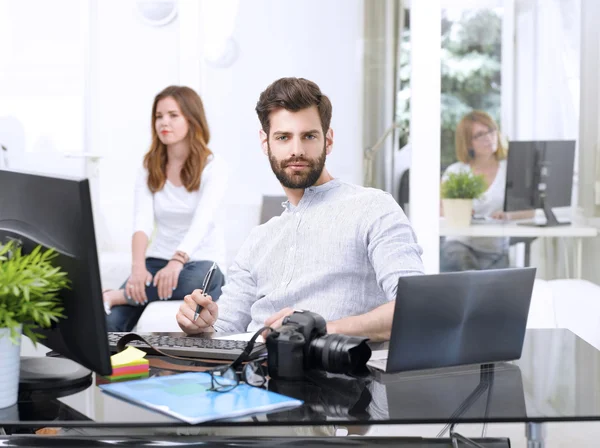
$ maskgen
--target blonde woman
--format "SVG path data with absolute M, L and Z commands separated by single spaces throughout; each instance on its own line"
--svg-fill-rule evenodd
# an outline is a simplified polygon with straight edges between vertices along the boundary
M 457 126 L 455 137 L 455 148 L 458 161 L 447 168 L 442 177 L 443 182 L 450 173 L 467 172 L 483 176 L 487 185 L 487 189 L 483 196 L 473 201 L 473 213 L 475 218 L 506 220 L 528 218 L 534 216 L 532 211 L 513 212 L 509 213 L 503 211 L 505 193 L 507 149 L 495 121 L 485 112 L 475 110 L 464 116 Z M 467 237 L 447 237 L 441 246 L 440 259 L 440 271 L 445 272 L 484 269 L 504 268 L 509 266 L 508 254 L 509 238 Z
M 145 306 L 150 302 L 159 300 L 182 299 L 196 289 L 200 288 L 205 275 L 214 261 L 221 263 L 225 253 L 224 236 L 215 219 L 226 188 L 225 166 L 207 147 L 210 136 L 202 100 L 192 89 L 182 86 L 169 86 L 155 97 L 152 108 L 152 142 L 137 179 L 135 190 L 134 232 L 132 239 L 132 273 L 120 289 L 105 292 L 103 297 L 108 314 L 107 325 L 109 331 L 131 331 L 137 322 Z M 224 278 L 218 269 L 214 274 L 209 293 L 214 299 L 220 296 Z

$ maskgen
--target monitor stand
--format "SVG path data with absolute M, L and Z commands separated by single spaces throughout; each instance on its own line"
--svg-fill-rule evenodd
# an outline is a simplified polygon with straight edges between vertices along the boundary
M 56 357 L 49 357 L 20 357 L 19 393 L 20 397 L 33 394 L 40 394 L 56 396 L 63 396 L 73 394 L 90 386 L 92 382 L 92 372 L 69 359 Z
M 554 213 L 553 214 L 552 208 L 548 206 L 542 201 L 542 208 L 544 212 L 546 219 L 546 223 L 526 222 L 521 222 L 517 225 L 527 226 L 540 227 L 551 227 L 571 225 L 571 221 L 558 221 Z

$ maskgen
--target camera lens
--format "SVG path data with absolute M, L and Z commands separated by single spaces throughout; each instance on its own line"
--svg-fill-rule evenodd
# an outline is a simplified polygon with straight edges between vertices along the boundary
M 312 367 L 333 373 L 356 374 L 364 374 L 366 370 L 366 363 L 369 359 L 371 355 L 371 349 L 366 343 L 368 339 L 337 334 L 328 334 L 321 337 L 317 337 L 310 342 L 309 362 Z

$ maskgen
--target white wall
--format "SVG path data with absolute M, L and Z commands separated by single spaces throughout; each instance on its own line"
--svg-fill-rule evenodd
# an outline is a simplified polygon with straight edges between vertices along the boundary
M 101 250 L 128 250 L 130 245 L 133 214 L 133 191 L 135 176 L 150 143 L 151 109 L 154 96 L 167 85 L 179 83 L 178 20 L 161 27 L 153 27 L 140 20 L 133 0 L 92 0 L 90 23 L 89 114 L 89 151 L 102 156 L 99 167 L 98 192 L 100 214 L 95 215 L 96 227 L 102 229 L 97 242 Z
M 83 151 L 84 141 L 85 63 L 85 46 L 87 31 L 88 2 L 77 0 L 61 0 L 50 2 L 43 0 L 0 0 L 0 142 L 8 148 L 8 160 L 10 168 L 57 174 L 84 175 L 82 160 L 64 158 L 65 153 Z

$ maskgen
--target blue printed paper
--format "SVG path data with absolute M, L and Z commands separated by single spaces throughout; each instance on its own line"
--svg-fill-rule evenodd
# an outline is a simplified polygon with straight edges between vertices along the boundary
M 192 424 L 219 419 L 240 417 L 260 413 L 270 412 L 281 409 L 302 405 L 302 401 L 259 388 L 241 384 L 227 392 L 216 392 L 208 390 L 211 384 L 210 375 L 203 372 L 194 372 L 167 376 L 163 376 L 119 383 L 101 385 L 100 388 L 105 392 L 125 400 L 166 414 Z

